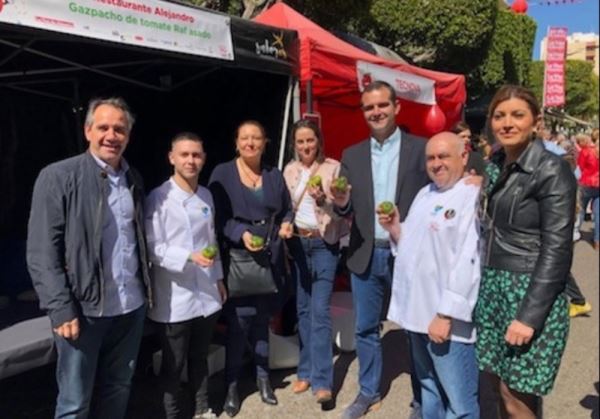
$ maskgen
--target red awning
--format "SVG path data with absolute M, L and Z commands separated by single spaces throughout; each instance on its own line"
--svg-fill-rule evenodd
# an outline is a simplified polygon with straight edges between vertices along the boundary
M 357 62 L 361 61 L 382 66 L 429 79 L 434 82 L 436 102 L 446 117 L 445 130 L 461 118 L 461 112 L 466 100 L 465 76 L 461 75 L 438 72 L 384 59 L 359 49 L 338 38 L 283 3 L 277 3 L 255 18 L 257 22 L 297 31 L 300 39 L 300 76 L 303 107 L 306 99 L 306 81 L 312 81 L 312 93 L 314 108 L 321 116 L 323 133 L 325 141 L 326 154 L 338 159 L 343 148 L 368 136 L 368 130 L 359 108 L 360 94 L 357 73 Z M 431 111 L 432 106 L 401 99 L 402 109 L 396 121 L 415 135 L 429 136 L 433 133 L 427 125 L 426 120 Z

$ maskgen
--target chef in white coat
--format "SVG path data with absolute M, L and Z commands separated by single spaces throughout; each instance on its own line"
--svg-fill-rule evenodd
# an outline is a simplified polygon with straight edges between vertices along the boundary
M 209 407 L 207 385 L 208 376 L 207 357 L 214 328 L 226 297 L 221 261 L 218 255 L 214 223 L 214 206 L 211 192 L 198 184 L 198 177 L 204 165 L 206 157 L 202 141 L 196 134 L 187 132 L 179 134 L 172 140 L 169 161 L 174 168 L 172 177 L 150 192 L 146 202 L 146 224 L 148 247 L 152 263 L 151 278 L 155 304 L 148 312 L 148 317 L 157 323 L 162 350 L 162 382 L 164 386 L 163 402 L 167 419 L 179 417 L 184 401 L 189 399 L 182 394 L 180 378 L 183 368 L 187 365 L 188 378 L 195 402 L 194 419 L 215 417 Z
M 479 418 L 478 389 L 478 371 L 475 352 L 475 331 L 472 314 L 477 298 L 480 279 L 479 228 L 478 216 L 479 187 L 463 176 L 468 157 L 461 140 L 456 134 L 444 132 L 431 137 L 426 146 L 426 168 L 432 183 L 422 188 L 414 199 L 404 223 L 400 224 L 397 209 L 389 216 L 380 211 L 379 222 L 390 234 L 396 252 L 391 300 L 387 317 L 408 331 L 416 374 L 421 386 L 422 414 L 424 418 Z

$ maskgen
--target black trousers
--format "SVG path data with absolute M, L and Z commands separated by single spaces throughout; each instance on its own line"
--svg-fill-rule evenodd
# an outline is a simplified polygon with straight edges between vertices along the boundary
M 163 402 L 167 419 L 177 419 L 184 410 L 183 404 L 187 398 L 183 392 L 181 381 L 183 369 L 187 366 L 188 381 L 195 401 L 195 412 L 202 412 L 208 408 L 208 368 L 207 359 L 209 347 L 212 339 L 214 328 L 220 313 L 219 311 L 211 316 L 195 318 L 187 321 L 174 323 L 159 323 L 159 337 L 162 349 L 162 365 L 161 372 L 164 389 Z
M 566 292 L 567 296 L 572 304 L 581 305 L 585 304 L 586 300 L 579 287 L 574 277 L 570 271 L 567 279 Z

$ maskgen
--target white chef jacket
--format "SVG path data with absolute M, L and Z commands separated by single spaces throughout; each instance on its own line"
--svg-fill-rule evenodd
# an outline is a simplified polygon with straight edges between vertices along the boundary
M 172 178 L 150 192 L 146 200 L 146 228 L 149 253 L 152 262 L 151 275 L 151 282 L 153 290 L 154 306 L 148 312 L 148 317 L 155 321 L 165 323 L 179 322 L 202 316 L 208 316 L 220 310 L 222 304 L 216 281 L 223 278 L 222 264 L 218 255 L 211 267 L 205 269 L 187 260 L 192 252 L 201 250 L 210 245 L 217 245 L 214 224 L 214 204 L 210 191 L 199 185 L 195 193 L 189 193 L 180 188 Z
M 441 191 L 432 183 L 422 188 L 417 195 L 401 228 L 400 238 L 397 245 L 391 299 L 387 318 L 410 331 L 427 334 L 429 325 L 437 313 L 452 317 L 451 340 L 466 343 L 473 343 L 476 337 L 472 314 L 478 295 L 480 275 L 479 224 L 477 215 L 479 188 L 473 185 L 466 185 L 463 178 L 450 189 Z

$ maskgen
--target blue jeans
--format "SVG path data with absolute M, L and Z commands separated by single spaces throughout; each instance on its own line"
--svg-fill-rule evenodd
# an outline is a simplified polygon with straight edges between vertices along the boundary
M 55 418 L 84 418 L 91 417 L 117 419 L 125 417 L 132 379 L 143 330 L 146 308 L 143 306 L 138 309 L 124 315 L 109 317 L 96 318 L 80 316 L 80 337 L 76 340 L 65 339 L 55 334 L 54 337 L 58 355 L 56 375 L 59 390 L 55 414 Z
M 421 384 L 422 412 L 422 417 L 428 419 L 479 419 L 480 412 L 478 400 L 479 374 L 476 359 L 474 344 L 449 341 L 439 344 L 431 342 L 426 334 L 409 332 L 410 342 L 414 359 L 415 372 Z
M 592 201 L 592 215 L 594 226 L 593 241 L 597 242 L 600 241 L 600 233 L 599 229 L 600 219 L 600 209 L 599 202 L 600 200 L 599 195 L 600 193 L 598 188 L 582 186 L 580 186 L 581 194 L 581 211 L 579 215 L 580 219 L 580 226 L 582 224 L 586 209 L 589 202 Z
M 333 367 L 332 334 L 330 305 L 339 251 L 338 245 L 330 245 L 319 238 L 302 238 L 293 240 L 289 247 L 294 259 L 295 270 L 297 282 L 297 309 L 300 340 L 300 357 L 297 372 L 298 379 L 310 381 L 313 391 L 322 390 L 331 390 L 333 385 Z
M 391 285 L 392 275 L 391 263 L 392 263 L 391 253 L 389 249 L 376 247 L 373 251 L 371 262 L 366 272 L 360 275 L 351 274 L 351 281 L 353 300 L 356 318 L 355 334 L 356 338 L 356 350 L 359 363 L 359 375 L 360 393 L 372 399 L 380 397 L 380 383 L 382 371 L 382 354 L 379 328 L 384 308 L 384 300 L 388 296 Z

